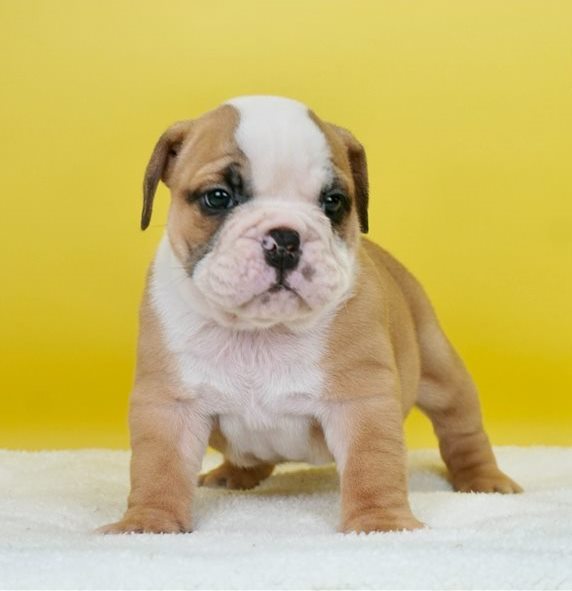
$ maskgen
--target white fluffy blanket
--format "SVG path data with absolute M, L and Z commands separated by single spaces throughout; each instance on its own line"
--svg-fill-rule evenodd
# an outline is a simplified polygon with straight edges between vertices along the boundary
M 275 588 L 310 589 L 383 588 L 406 589 L 499 588 L 572 589 L 572 448 L 498 448 L 499 464 L 527 489 L 524 494 L 513 496 L 452 493 L 436 451 L 418 451 L 410 454 L 411 504 L 416 515 L 431 527 L 423 531 L 365 535 L 344 535 L 336 533 L 339 505 L 336 474 L 332 467 L 312 468 L 287 464 L 255 491 L 233 492 L 200 489 L 195 506 L 195 532 L 187 535 L 141 535 L 101 537 L 90 532 L 98 526 L 120 517 L 128 491 L 128 452 L 98 450 L 43 452 L 0 451 L 0 588 L 116 589 Z M 214 454 L 206 458 L 204 466 L 213 467 L 219 460 Z

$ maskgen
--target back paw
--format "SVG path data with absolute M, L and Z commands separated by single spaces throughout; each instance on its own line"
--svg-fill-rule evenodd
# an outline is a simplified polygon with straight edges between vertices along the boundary
M 520 493 L 523 492 L 522 487 L 515 482 L 496 467 L 483 467 L 462 471 L 452 476 L 452 480 L 455 490 L 462 492 L 501 493 L 506 494 Z
M 222 488 L 240 490 L 244 490 L 251 489 L 255 487 L 272 473 L 274 466 L 267 464 L 262 464 L 248 468 L 238 467 L 226 460 L 220 466 L 205 474 L 200 475 L 198 482 L 199 486 L 214 488 Z

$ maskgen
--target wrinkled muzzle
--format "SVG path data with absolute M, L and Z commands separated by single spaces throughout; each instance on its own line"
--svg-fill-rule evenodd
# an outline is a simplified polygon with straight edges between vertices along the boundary
M 293 204 L 260 199 L 236 209 L 223 225 L 214 240 L 211 249 L 195 266 L 192 273 L 193 283 L 218 316 L 222 313 L 232 325 L 252 328 L 265 327 L 280 323 L 295 326 L 313 321 L 340 305 L 350 294 L 353 283 L 354 255 L 343 240 L 333 232 L 329 221 L 316 206 L 300 203 Z

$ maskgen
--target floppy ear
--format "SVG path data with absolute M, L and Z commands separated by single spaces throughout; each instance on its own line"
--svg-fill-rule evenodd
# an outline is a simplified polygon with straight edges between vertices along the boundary
M 169 187 L 169 179 L 174 167 L 179 150 L 191 126 L 192 121 L 183 121 L 174 124 L 163 133 L 156 144 L 146 169 L 144 180 L 143 195 L 143 206 L 141 218 L 141 229 L 145 230 L 149 225 L 151 219 L 154 197 L 160 179 Z
M 365 151 L 361 143 L 355 138 L 351 132 L 344 128 L 330 124 L 335 130 L 346 146 L 349 161 L 354 181 L 356 205 L 361 232 L 368 233 L 368 203 L 369 193 L 367 164 Z

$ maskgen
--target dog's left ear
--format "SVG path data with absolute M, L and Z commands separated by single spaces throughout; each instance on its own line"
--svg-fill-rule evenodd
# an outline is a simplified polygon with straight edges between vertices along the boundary
M 174 124 L 163 133 L 156 144 L 146 169 L 144 180 L 143 195 L 143 206 L 141 218 L 141 229 L 144 230 L 148 227 L 151 219 L 154 197 L 160 179 L 169 187 L 169 182 L 180 148 L 188 133 L 192 125 L 192 121 L 183 121 Z
M 367 163 L 365 151 L 362 145 L 354 136 L 351 132 L 346 129 L 333 124 L 330 124 L 334 129 L 345 144 L 355 186 L 355 192 L 356 206 L 360 225 L 361 233 L 368 233 L 368 209 L 369 189 L 368 180 Z

